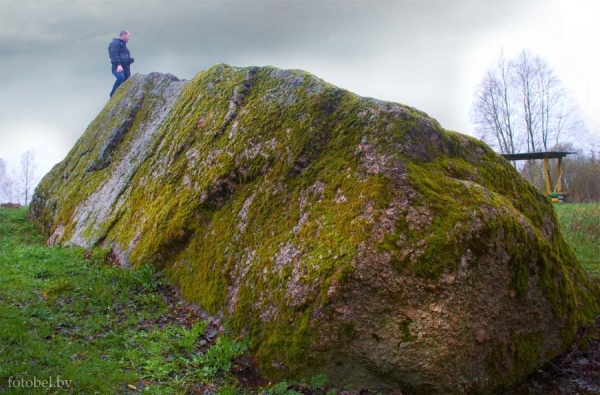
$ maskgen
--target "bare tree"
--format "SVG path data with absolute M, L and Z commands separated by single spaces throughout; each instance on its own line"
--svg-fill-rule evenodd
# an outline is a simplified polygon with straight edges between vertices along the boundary
M 512 79 L 513 67 L 501 54 L 494 68 L 489 69 L 477 88 L 471 112 L 471 116 L 476 125 L 480 137 L 490 145 L 499 149 L 501 153 L 518 153 L 519 145 L 515 132 L 515 98 Z
M 523 50 L 515 62 L 512 62 L 516 76 L 515 81 L 516 89 L 520 91 L 523 108 L 522 117 L 524 122 L 527 145 L 528 152 L 536 152 L 536 132 L 539 127 L 539 120 L 537 116 L 540 106 L 540 100 L 539 93 L 536 88 L 536 77 L 538 72 L 532 59 L 533 55 L 528 50 Z
M 0 158 L 0 198 L 5 195 L 4 185 L 3 185 L 5 180 L 7 176 L 6 167 L 6 161 L 2 158 Z
M 577 123 L 572 102 L 563 84 L 546 61 L 538 55 L 534 55 L 527 50 L 523 50 L 514 60 L 507 60 L 502 52 L 493 67 L 487 71 L 477 88 L 471 110 L 471 117 L 476 126 L 476 130 L 480 138 L 502 153 L 517 153 L 524 147 L 530 152 L 545 151 L 559 143 L 566 128 Z
M 24 197 L 24 205 L 27 206 L 29 202 L 29 199 L 33 191 L 32 191 L 35 181 L 35 171 L 37 167 L 35 163 L 34 156 L 34 151 L 30 150 L 22 154 L 21 159 L 21 166 L 20 170 L 18 174 L 18 179 L 20 183 L 21 187 L 21 191 Z
M 4 159 L 0 158 L 0 201 L 3 201 L 8 198 L 7 194 L 7 181 L 9 177 L 6 170 L 6 162 Z
M 537 72 L 536 79 L 538 94 L 540 99 L 539 110 L 539 134 L 544 151 L 559 143 L 562 132 L 572 119 L 575 107 L 571 102 L 564 86 L 560 80 L 554 73 L 552 69 L 545 60 L 538 56 L 534 60 Z
M 0 201 L 5 202 L 12 202 L 14 198 L 14 180 L 11 176 L 7 170 L 7 163 L 4 159 L 0 158 Z

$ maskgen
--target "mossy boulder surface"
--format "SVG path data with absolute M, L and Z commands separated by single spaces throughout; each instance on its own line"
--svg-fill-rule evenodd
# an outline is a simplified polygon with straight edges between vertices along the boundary
M 443 129 L 436 121 L 412 107 L 358 96 L 302 71 L 260 67 L 239 68 L 219 64 L 186 82 L 164 74 L 136 75 L 123 84 L 66 157 L 39 183 L 29 213 L 48 235 L 48 243 L 111 247 L 122 263 L 133 266 L 154 265 L 165 271 L 186 298 L 222 319 L 234 334 L 248 337 L 263 374 L 272 377 L 298 378 L 326 372 L 332 384 L 399 388 L 405 393 L 491 393 L 518 381 L 567 348 L 579 327 L 591 321 L 598 312 L 598 285 L 590 281 L 562 236 L 551 204 L 503 159 L 478 140 Z

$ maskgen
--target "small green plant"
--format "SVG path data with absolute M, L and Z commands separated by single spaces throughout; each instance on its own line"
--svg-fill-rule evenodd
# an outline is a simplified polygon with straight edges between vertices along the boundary
M 103 248 L 97 247 L 92 250 L 85 253 L 83 257 L 88 257 L 95 264 L 99 264 L 110 265 L 110 259 L 112 251 L 110 248 Z
M 181 348 L 185 351 L 190 352 L 198 345 L 199 338 L 204 332 L 208 324 L 208 321 L 196 321 L 189 330 L 182 328 L 180 332 L 180 338 L 175 341 L 176 346 Z
M 74 289 L 74 287 L 67 279 L 62 279 L 57 282 L 53 284 L 40 293 L 45 300 L 50 300 L 55 298 Z
M 178 367 L 177 364 L 162 357 L 158 356 L 152 356 L 145 361 L 144 362 L 142 368 L 144 372 L 144 377 L 154 380 L 162 381 L 167 379 L 170 375 L 176 371 Z
M 229 385 L 225 385 L 225 386 L 220 387 L 217 393 L 219 395 L 236 395 L 238 392 L 238 388 L 234 386 Z
M 138 295 L 134 298 L 138 302 L 143 306 L 147 308 L 161 308 L 165 305 L 163 300 L 161 296 L 153 293 Z
M 328 379 L 327 375 L 323 373 L 319 374 L 311 377 L 310 382 L 310 388 L 312 389 L 316 389 L 325 386 Z
M 293 389 L 291 389 L 289 384 L 285 381 L 276 384 L 265 390 L 264 393 L 268 394 L 269 395 L 301 395 L 302 393 Z
M 203 366 L 202 371 L 205 378 L 211 378 L 220 372 L 228 372 L 231 368 L 233 359 L 242 355 L 247 346 L 247 339 L 241 342 L 234 341 L 225 336 L 222 336 L 217 339 L 215 346 L 214 344 L 201 359 Z
M 163 284 L 163 279 L 161 275 L 159 275 L 154 267 L 149 265 L 145 265 L 132 271 L 132 277 L 135 283 L 142 286 L 145 290 L 152 291 L 156 289 Z

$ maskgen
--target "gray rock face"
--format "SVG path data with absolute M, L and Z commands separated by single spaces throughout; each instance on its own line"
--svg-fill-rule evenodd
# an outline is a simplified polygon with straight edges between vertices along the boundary
M 505 161 L 477 140 L 445 130 L 434 120 L 411 107 L 355 96 L 302 71 L 270 68 L 239 68 L 219 64 L 187 81 L 156 73 L 134 76 L 119 89 L 67 156 L 39 183 L 29 213 L 48 235 L 48 243 L 111 247 L 124 264 L 136 267 L 150 263 L 164 270 L 186 298 L 224 319 L 234 335 L 249 336 L 251 352 L 258 358 L 262 372 L 271 377 L 298 377 L 325 372 L 332 383 L 397 388 L 406 393 L 491 393 L 519 380 L 568 347 L 578 328 L 598 315 L 598 285 L 589 280 L 560 233 L 552 206 Z

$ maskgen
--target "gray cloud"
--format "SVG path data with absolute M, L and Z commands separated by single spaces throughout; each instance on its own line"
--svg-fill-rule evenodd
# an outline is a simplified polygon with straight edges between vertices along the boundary
M 51 137 L 56 144 L 55 162 L 60 160 L 106 102 L 113 82 L 107 52 L 108 43 L 123 29 L 129 29 L 133 37 L 128 45 L 135 59 L 132 72 L 168 72 L 187 79 L 218 62 L 240 66 L 261 65 L 303 69 L 339 86 L 360 94 L 404 103 L 426 111 L 448 128 L 469 133 L 468 114 L 472 87 L 465 77 L 486 38 L 525 29 L 534 10 L 537 14 L 547 1 L 436 0 L 358 1 L 266 1 L 262 0 L 218 1 L 126 1 L 2 0 L 0 19 L 0 157 L 11 156 L 1 146 L 23 151 L 24 145 L 15 143 L 14 134 L 27 135 L 30 141 L 44 142 Z M 490 42 L 495 56 L 500 49 L 496 40 Z

